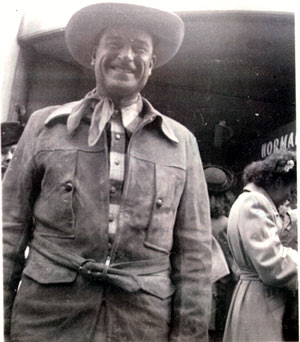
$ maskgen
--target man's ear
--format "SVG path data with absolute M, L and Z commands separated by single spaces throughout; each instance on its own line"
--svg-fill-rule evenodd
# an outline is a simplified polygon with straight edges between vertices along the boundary
M 94 66 L 96 57 L 96 48 L 93 46 L 91 49 L 90 56 L 91 54 L 91 65 Z
M 152 70 L 156 62 L 156 55 L 153 55 L 152 58 L 150 65 L 149 72 L 149 77 L 152 73 Z

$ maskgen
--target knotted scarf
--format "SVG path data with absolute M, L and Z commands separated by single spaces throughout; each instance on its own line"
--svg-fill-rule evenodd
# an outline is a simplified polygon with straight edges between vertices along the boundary
M 93 146 L 96 144 L 100 137 L 106 124 L 110 120 L 112 115 L 114 112 L 114 105 L 112 101 L 109 97 L 99 97 L 95 89 L 88 93 L 85 97 L 78 105 L 74 107 L 67 121 L 67 129 L 69 133 L 74 132 L 79 125 L 82 118 L 89 113 L 89 109 L 94 105 L 95 105 L 92 115 L 90 129 L 89 127 L 88 145 Z

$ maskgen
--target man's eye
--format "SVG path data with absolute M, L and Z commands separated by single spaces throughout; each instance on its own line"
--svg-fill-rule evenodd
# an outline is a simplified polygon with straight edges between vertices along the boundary
M 108 47 L 113 48 L 119 48 L 120 44 L 116 42 L 111 42 L 107 44 Z
M 134 46 L 134 51 L 138 52 L 139 53 L 146 53 L 147 51 L 147 49 L 145 47 L 141 46 L 136 46 L 135 48 Z

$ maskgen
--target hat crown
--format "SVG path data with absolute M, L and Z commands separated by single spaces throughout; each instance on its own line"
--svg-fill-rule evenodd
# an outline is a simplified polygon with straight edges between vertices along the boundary
M 14 121 L 9 121 L 5 122 L 1 122 L 1 147 L 3 148 L 17 143 L 22 133 L 24 128 L 20 122 Z
M 228 190 L 234 183 L 235 179 L 234 174 L 230 171 L 222 167 L 216 166 L 209 166 L 205 167 L 204 172 L 208 188 L 209 191 L 218 192 L 222 192 Z
M 205 170 L 206 181 L 209 183 L 216 184 L 222 184 L 227 181 L 227 178 L 225 172 L 224 172 L 220 169 L 211 167 Z

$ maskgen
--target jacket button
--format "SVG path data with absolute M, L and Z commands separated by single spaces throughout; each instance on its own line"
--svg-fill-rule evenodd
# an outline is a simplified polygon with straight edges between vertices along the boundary
M 70 192 L 73 190 L 73 184 L 70 182 L 68 182 L 64 185 L 65 191 Z
M 116 193 L 117 190 L 116 187 L 112 186 L 110 189 L 110 193 L 112 193 L 112 194 Z
M 161 207 L 163 203 L 163 201 L 160 197 L 159 199 L 157 199 L 156 203 L 157 207 Z
M 111 214 L 109 216 L 109 222 L 113 222 L 114 220 L 114 216 L 115 215 Z

